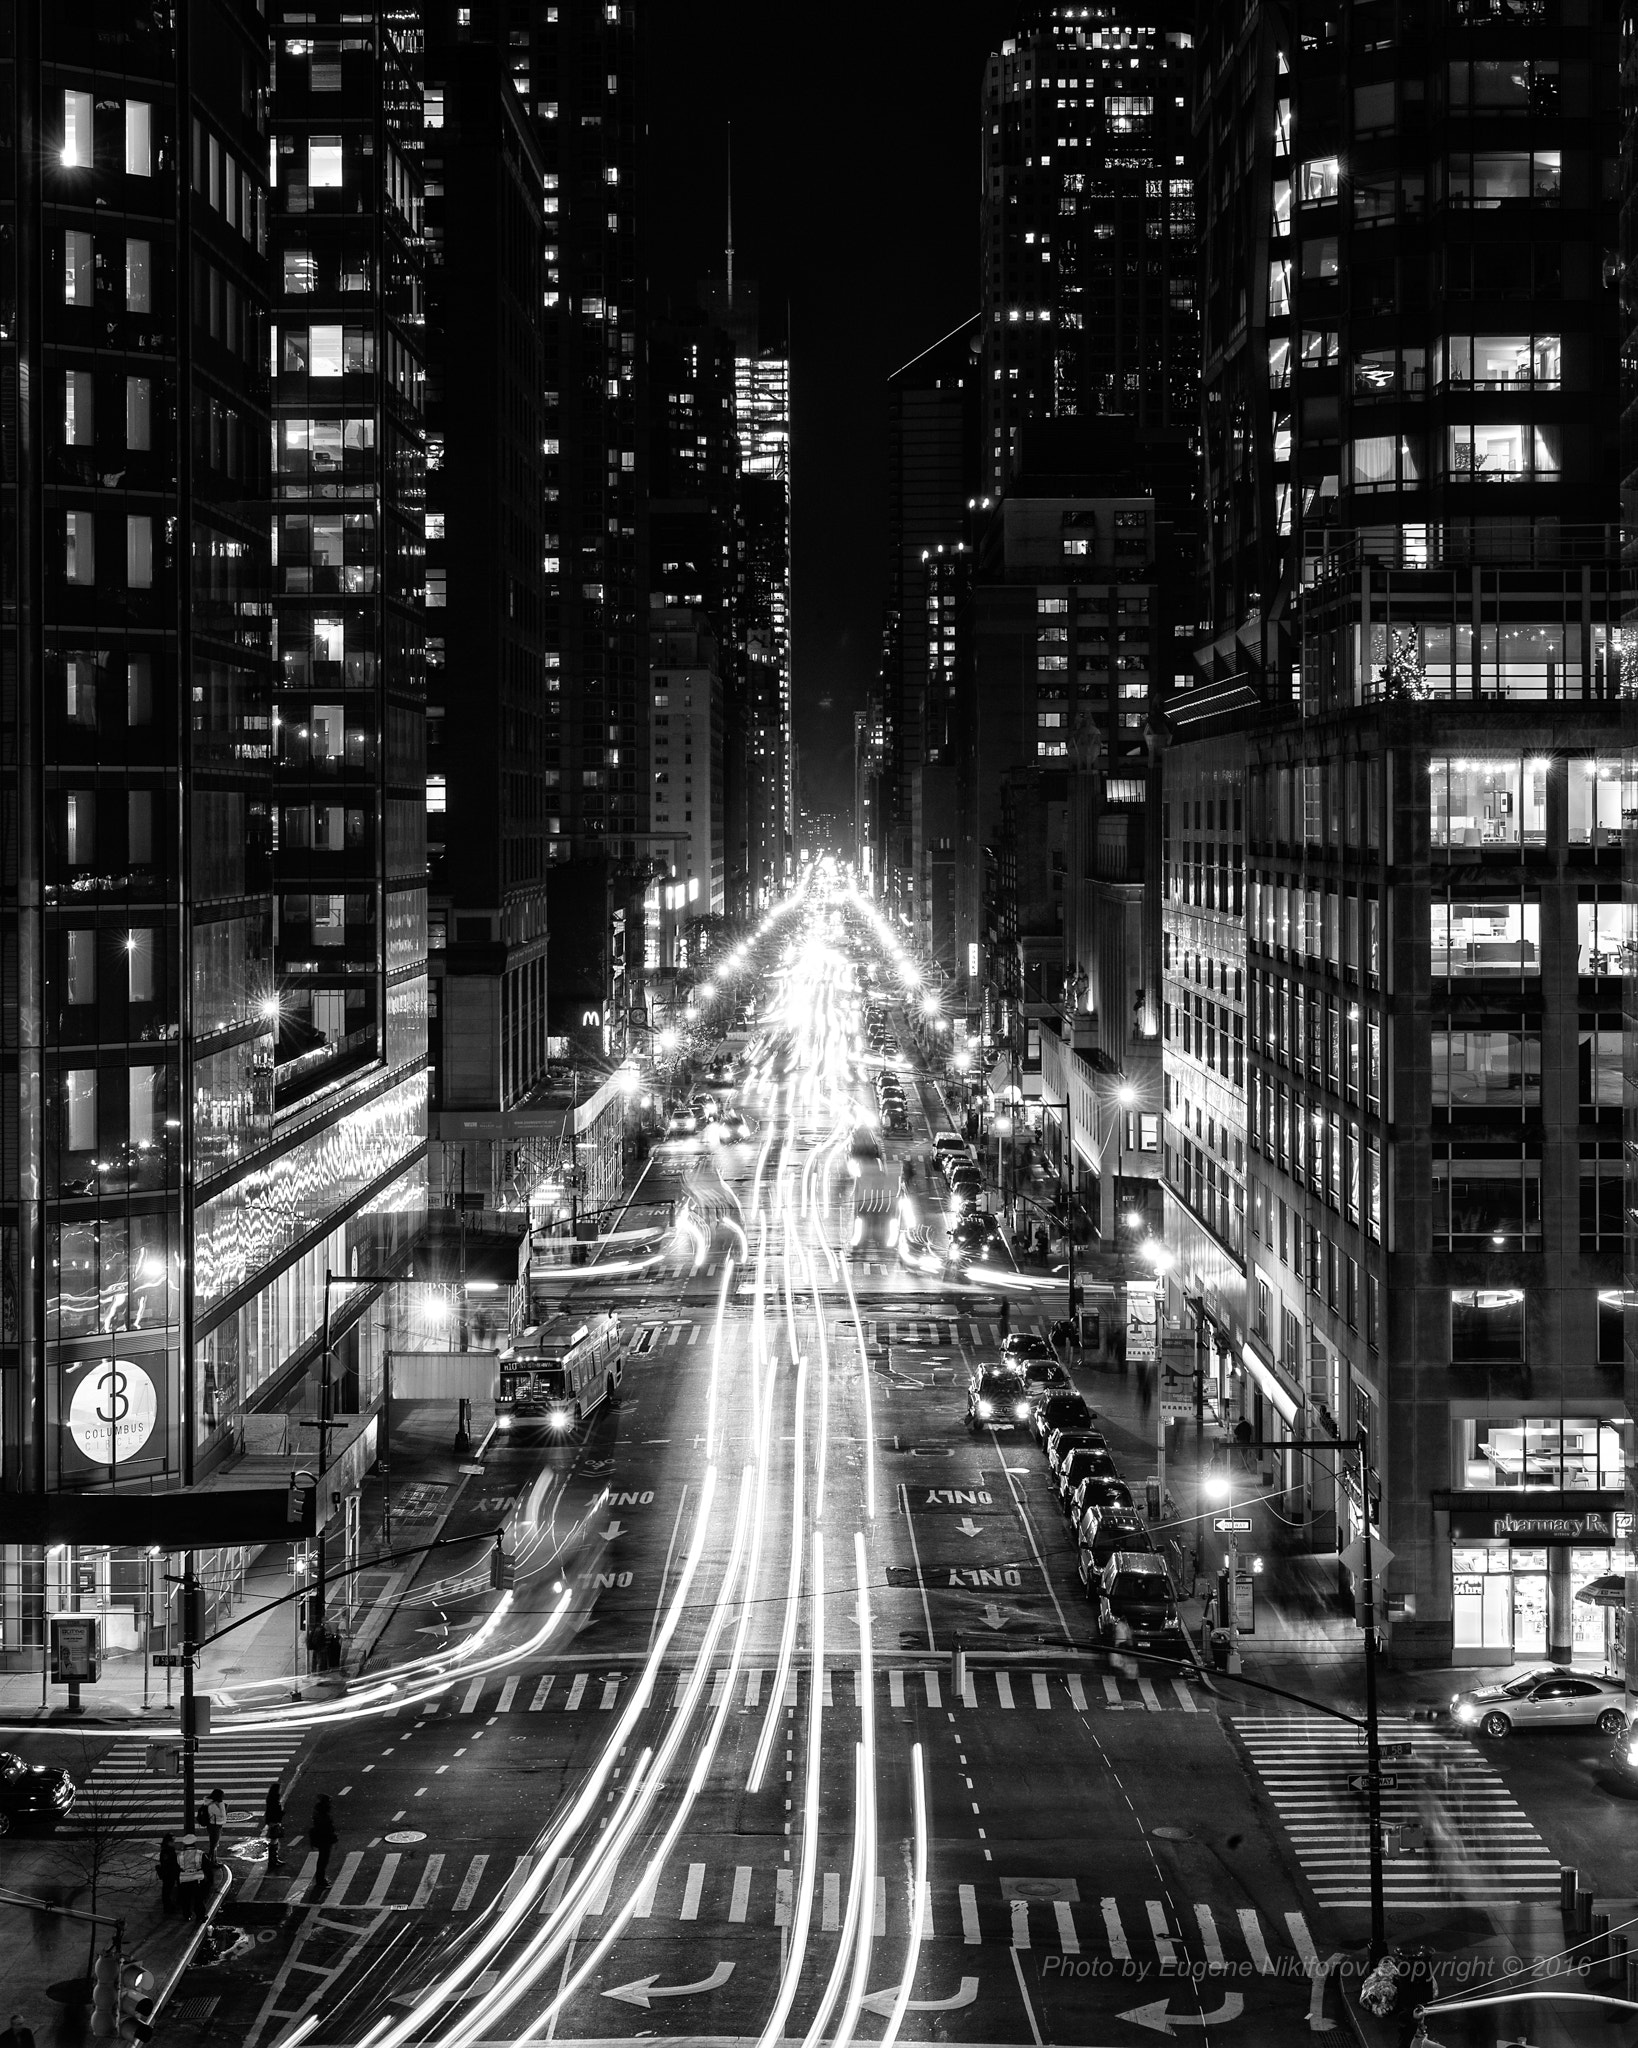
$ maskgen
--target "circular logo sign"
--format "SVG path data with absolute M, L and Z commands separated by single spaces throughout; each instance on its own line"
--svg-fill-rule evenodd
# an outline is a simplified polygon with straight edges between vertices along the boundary
M 154 1429 L 159 1409 L 157 1389 L 146 1368 L 133 1361 L 116 1359 L 90 1366 L 75 1388 L 69 1408 L 68 1429 L 75 1446 L 92 1464 L 116 1466 L 139 1455 Z

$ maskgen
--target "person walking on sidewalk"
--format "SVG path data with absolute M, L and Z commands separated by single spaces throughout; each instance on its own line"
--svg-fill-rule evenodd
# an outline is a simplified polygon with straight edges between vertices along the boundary
M 1010 1305 L 1007 1297 L 1002 1296 L 999 1300 L 998 1322 L 1001 1338 L 1004 1342 L 1010 1333 Z
M 267 1871 L 272 1872 L 280 1869 L 284 1813 L 279 1783 L 275 1781 L 268 1789 L 264 1806 L 263 1831 L 267 1846 Z
M 35 2034 L 21 2013 L 13 2012 L 10 2016 L 8 2027 L 0 2036 L 0 2048 L 35 2048 Z
M 323 1890 L 327 1885 L 328 1862 L 338 1839 L 329 1795 L 321 1795 L 316 1799 L 309 1834 L 310 1845 L 317 1853 L 317 1863 L 313 1881 L 313 1891 Z
M 202 1922 L 206 1916 L 207 1892 L 206 1872 L 197 1836 L 191 1832 L 184 1835 L 179 1846 L 178 1891 L 185 1911 Z
M 174 1911 L 178 1903 L 178 1886 L 180 1875 L 180 1864 L 173 1834 L 165 1831 L 160 1839 L 155 1867 L 161 1884 L 163 1910 L 168 1914 Z

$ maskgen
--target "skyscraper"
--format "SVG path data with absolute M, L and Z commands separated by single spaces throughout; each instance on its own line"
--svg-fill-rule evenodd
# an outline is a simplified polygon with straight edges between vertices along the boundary
M 543 169 L 530 124 L 505 67 L 505 49 L 448 6 L 429 15 L 425 85 L 428 398 L 428 818 L 434 939 L 434 1131 L 459 1143 L 465 1187 L 518 1201 L 517 1168 L 527 1148 L 509 1118 L 545 1073 L 547 1052 L 547 734 L 555 707 L 545 688 L 544 516 Z M 457 1127 L 442 1131 L 444 1112 L 461 1112 Z
M 1037 8 L 1025 30 L 990 57 L 985 80 L 982 221 L 982 490 L 992 498 L 1001 494 L 1018 459 L 1021 430 L 1030 421 L 1098 413 L 1124 415 L 1145 429 L 1196 426 L 1199 348 L 1195 306 L 1195 208 L 1189 111 L 1193 10 L 1179 0 L 1153 0 L 1142 8 L 1056 5 Z
M 1167 917 L 1171 970 L 1167 1177 L 1211 1262 L 1234 1258 L 1240 1135 L 1231 1128 L 1241 1008 L 1229 869 L 1244 855 L 1245 1329 L 1214 1322 L 1213 1289 L 1182 1264 L 1173 1303 L 1206 1318 L 1220 1395 L 1264 1440 L 1288 1511 L 1327 1549 L 1372 1523 L 1395 1553 L 1384 1591 L 1392 1653 L 1410 1663 L 1604 1656 L 1603 1622 L 1575 1591 L 1620 1564 L 1621 1234 L 1617 447 L 1598 425 L 1618 409 L 1615 275 L 1616 29 L 1608 9 L 1540 24 L 1525 10 L 1476 5 L 1399 19 L 1397 34 L 1292 33 L 1272 11 L 1210 18 L 1195 109 L 1213 202 L 1204 273 L 1211 632 L 1194 686 L 1165 705 L 1174 745 L 1214 754 L 1173 778 Z

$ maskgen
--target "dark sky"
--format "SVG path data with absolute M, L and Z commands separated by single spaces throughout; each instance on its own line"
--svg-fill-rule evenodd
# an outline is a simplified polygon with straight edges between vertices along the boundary
M 725 0 L 703 6 L 648 0 L 646 50 L 651 169 L 647 202 L 650 267 L 656 288 L 687 292 L 693 277 L 722 274 L 726 124 L 733 123 L 736 276 L 758 280 L 766 309 L 789 301 L 793 339 L 794 688 L 796 733 L 813 802 L 851 806 L 852 713 L 875 674 L 885 573 L 885 379 L 894 369 L 977 309 L 980 94 L 985 57 L 1017 24 L 1018 6 L 799 0 L 780 9 Z

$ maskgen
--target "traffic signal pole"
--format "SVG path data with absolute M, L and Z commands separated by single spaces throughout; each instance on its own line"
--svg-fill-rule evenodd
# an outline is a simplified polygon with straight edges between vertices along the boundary
M 1376 1629 L 1373 1557 L 1368 1489 L 1362 1470 L 1363 1536 L 1362 1610 L 1364 1629 L 1364 1665 L 1366 1704 L 1367 1793 L 1369 1829 L 1369 1866 L 1371 1921 L 1370 1955 L 1373 1966 L 1386 1952 L 1385 1910 L 1381 1797 L 1382 1786 L 1377 1681 L 1378 1638 Z

